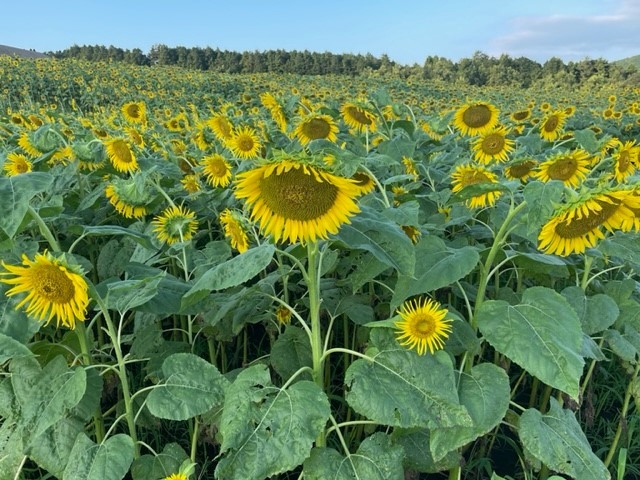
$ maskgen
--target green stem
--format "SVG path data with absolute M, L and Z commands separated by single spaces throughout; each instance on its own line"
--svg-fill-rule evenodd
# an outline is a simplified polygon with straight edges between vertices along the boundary
M 75 330 L 80 346 L 82 357 L 82 363 L 88 366 L 92 364 L 92 358 L 89 351 L 87 333 L 84 322 L 80 321 L 75 324 Z M 102 413 L 98 405 L 93 415 L 96 443 L 100 444 L 104 439 L 104 421 Z
M 318 246 L 317 242 L 309 242 L 307 246 L 308 264 L 308 284 L 311 333 L 312 360 L 313 376 L 315 382 L 324 392 L 324 365 L 322 335 L 320 321 L 320 293 L 319 276 L 318 253 Z M 324 429 L 318 436 L 316 442 L 316 446 L 320 447 L 324 447 L 326 438 Z
M 448 480 L 460 480 L 461 476 L 461 468 L 459 465 L 449 470 Z
M 381 194 L 383 199 L 383 202 L 386 208 L 390 208 L 390 203 L 388 197 L 384 188 L 377 178 L 370 169 L 369 169 L 364 165 L 360 164 L 360 168 L 364 170 L 373 180 Z
M 585 292 L 589 282 L 589 275 L 593 261 L 594 261 L 593 257 L 589 257 L 585 255 L 584 262 L 584 269 L 580 286 L 584 292 Z
M 604 465 L 608 468 L 617 450 L 618 445 L 623 429 L 626 424 L 626 419 L 632 394 L 636 379 L 640 370 L 640 362 L 636 364 L 634 372 L 627 386 L 619 421 L 615 435 L 606 458 L 604 461 Z
M 102 312 L 106 325 L 108 334 L 112 343 L 116 357 L 118 369 L 118 374 L 121 384 L 125 409 L 125 415 L 128 426 L 129 432 L 134 444 L 134 458 L 137 459 L 140 455 L 140 448 L 138 443 L 135 423 L 135 419 L 126 369 L 125 360 L 120 345 L 120 339 L 108 309 L 104 301 L 92 283 L 88 282 L 90 297 L 94 299 Z
M 199 430 L 199 424 L 197 415 L 194 419 L 194 423 L 192 439 L 191 446 L 190 457 L 191 461 L 195 463 L 196 462 L 195 457 L 196 457 L 197 443 L 198 434 Z
M 48 227 L 37 212 L 28 204 L 28 212 L 32 218 L 38 226 L 41 233 L 45 238 L 49 244 L 52 251 L 60 253 L 61 249 L 57 241 Z

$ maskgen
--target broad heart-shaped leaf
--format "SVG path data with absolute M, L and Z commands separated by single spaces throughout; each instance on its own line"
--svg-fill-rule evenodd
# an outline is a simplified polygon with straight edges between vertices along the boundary
M 369 207 L 362 207 L 361 213 L 351 220 L 351 224 L 346 224 L 342 226 L 336 238 L 351 248 L 365 250 L 371 253 L 381 262 L 405 275 L 412 275 L 414 270 L 415 256 L 413 244 L 409 238 L 397 224 Z
M 391 330 L 386 328 L 377 328 L 370 331 L 371 347 L 367 353 L 373 360 L 359 359 L 352 363 L 346 372 L 345 383 L 349 389 L 346 395 L 347 402 L 358 413 L 381 424 L 407 428 L 418 427 L 434 428 L 460 426 L 473 427 L 472 420 L 465 407 L 460 404 L 456 388 L 453 366 L 449 356 L 443 352 L 438 352 L 434 355 L 421 356 L 398 345 Z
M 563 409 L 552 396 L 549 413 L 544 415 L 536 409 L 528 409 L 520 417 L 518 432 L 519 437 L 524 447 L 536 458 L 552 470 L 568 475 L 572 478 L 579 480 L 607 480 L 611 478 L 609 472 L 602 462 L 592 451 L 587 439 L 575 417 L 571 411 Z
M 148 396 L 146 405 L 151 413 L 156 417 L 173 420 L 185 420 L 204 413 L 217 405 L 221 405 L 224 399 L 225 391 L 229 384 L 214 365 L 195 355 L 188 353 L 177 353 L 166 358 L 162 365 L 163 382 L 157 385 Z
M 493 429 L 503 418 L 508 408 L 510 399 L 510 389 L 509 378 L 504 370 L 491 363 L 483 363 L 473 367 L 470 374 L 462 373 L 459 390 L 460 401 L 467 409 L 473 421 L 473 427 L 462 427 L 438 428 L 431 430 L 430 448 L 435 461 L 442 459 L 450 452 L 472 441 Z
M 58 477 L 62 477 L 64 471 L 78 435 L 84 431 L 84 422 L 76 418 L 64 418 L 48 429 L 44 433 L 33 439 L 31 447 L 27 451 L 28 457 L 49 473 Z
M 154 246 L 149 236 L 143 233 L 137 232 L 133 230 L 119 226 L 113 225 L 106 225 L 92 226 L 82 225 L 83 235 L 90 236 L 125 236 L 132 239 L 144 247 L 152 250 Z
M 32 197 L 39 193 L 47 190 L 53 182 L 53 178 L 50 174 L 42 172 L 30 172 L 19 175 L 0 177 L 0 205 L 2 205 L 2 215 L 0 215 L 0 227 L 11 239 L 16 234 L 29 207 L 29 203 Z
M 399 275 L 391 303 L 391 309 L 394 310 L 407 298 L 414 295 L 427 293 L 450 285 L 470 273 L 476 266 L 479 260 L 479 255 L 476 249 L 472 247 L 452 248 L 446 246 L 443 240 L 435 236 L 425 236 L 416 246 L 416 262 L 414 275 Z
M 272 244 L 266 243 L 251 249 L 216 266 L 205 272 L 195 284 L 185 295 L 182 300 L 182 308 L 188 307 L 205 297 L 212 291 L 225 289 L 239 285 L 249 280 L 265 269 L 271 261 L 276 248 Z
M 399 445 L 394 445 L 386 434 L 378 432 L 365 439 L 360 445 L 356 453 L 345 457 L 332 448 L 313 448 L 310 456 L 304 463 L 304 479 L 309 480 L 352 480 L 356 479 L 369 480 L 404 480 L 403 457 L 403 448 Z
M 323 430 L 330 414 L 329 402 L 325 394 L 315 383 L 308 381 L 297 382 L 283 390 L 271 384 L 269 372 L 264 365 L 254 365 L 241 372 L 227 391 L 219 428 L 222 439 L 221 451 L 223 455 L 215 470 L 215 478 L 227 480 L 260 480 L 297 467 L 308 457 L 313 443 L 319 433 Z
M 617 232 L 615 235 L 607 238 L 600 243 L 597 248 L 606 255 L 620 259 L 627 263 L 637 266 L 640 265 L 640 237 L 635 233 L 627 233 Z
M 549 182 L 531 181 L 525 187 L 523 193 L 524 197 L 528 204 L 527 211 L 527 226 L 530 233 L 538 230 L 543 223 L 553 214 L 555 207 L 562 197 L 564 189 L 563 183 L 558 180 L 553 180 Z
M 144 455 L 134 461 L 131 467 L 131 473 L 133 480 L 163 480 L 172 474 L 177 473 L 182 463 L 189 458 L 181 446 L 176 443 L 168 443 L 157 456 L 151 455 Z
M 165 274 L 163 272 L 155 276 L 142 279 L 131 279 L 112 282 L 106 284 L 107 292 L 105 299 L 108 308 L 114 309 L 122 313 L 133 309 L 144 304 L 157 295 L 158 291 L 158 287 Z
M 0 333 L 0 364 L 4 363 L 9 359 L 18 356 L 32 356 L 33 354 L 26 346 L 10 337 Z
M 477 315 L 478 326 L 485 339 L 499 352 L 503 354 L 545 383 L 566 393 L 576 400 L 578 396 L 579 382 L 584 364 L 581 354 L 582 340 L 582 330 L 577 315 L 566 299 L 552 289 L 541 287 L 533 287 L 525 290 L 520 304 L 511 305 L 504 301 L 487 301 L 482 304 Z
M 411 429 L 407 430 L 403 429 L 395 428 L 392 435 L 394 443 L 403 447 L 404 451 L 404 455 L 403 464 L 406 468 L 420 472 L 429 473 L 435 473 L 451 469 L 461 464 L 462 459 L 460 453 L 456 450 L 447 453 L 441 460 L 435 461 L 431 452 L 430 445 L 430 433 L 428 429 Z
M 592 335 L 601 332 L 614 324 L 619 315 L 620 311 L 614 299 L 604 294 L 598 294 L 588 297 L 580 287 L 572 286 L 564 289 L 561 293 L 567 300 L 576 312 L 581 323 L 583 331 L 587 334 Z
M 270 360 L 273 367 L 283 380 L 287 381 L 296 371 L 305 366 L 312 367 L 312 355 L 310 342 L 308 336 L 302 328 L 288 325 L 284 332 L 276 339 L 271 350 Z M 296 378 L 300 379 L 311 379 L 310 374 L 303 374 Z
M 124 434 L 118 434 L 108 438 L 101 444 L 96 444 L 83 433 L 77 437 L 63 476 L 64 480 L 122 480 L 127 473 L 133 460 L 134 447 L 132 439 Z

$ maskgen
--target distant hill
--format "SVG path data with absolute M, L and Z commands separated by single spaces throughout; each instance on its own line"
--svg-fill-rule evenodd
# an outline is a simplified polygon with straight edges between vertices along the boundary
M 619 60 L 612 62 L 613 63 L 621 67 L 633 67 L 637 69 L 638 70 L 640 70 L 640 55 L 634 55 L 636 56 L 629 57 Z
M 48 56 L 42 53 L 30 50 L 27 50 L 4 45 L 0 45 L 0 55 L 4 55 L 15 56 L 25 58 L 48 58 Z

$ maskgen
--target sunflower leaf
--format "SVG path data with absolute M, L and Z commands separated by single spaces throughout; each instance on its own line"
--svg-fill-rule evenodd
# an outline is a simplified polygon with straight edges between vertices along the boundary
M 536 409 L 528 409 L 520 416 L 518 434 L 523 445 L 528 451 L 532 455 L 552 470 L 580 480 L 606 480 L 611 478 L 610 474 L 604 464 L 593 452 L 584 433 L 572 412 L 562 408 L 552 396 L 548 414 L 544 415 Z
M 8 360 L 16 356 L 33 356 L 33 354 L 26 346 L 14 339 L 1 333 L 0 334 L 0 364 L 2 364 Z
M 101 444 L 96 444 L 83 433 L 77 436 L 62 478 L 66 480 L 121 480 L 126 475 L 133 460 L 134 447 L 132 439 L 124 434 L 118 434 L 110 437 Z
M 45 191 L 50 188 L 53 182 L 53 176 L 47 173 L 41 172 L 30 172 L 15 176 L 5 177 L 0 177 L 0 203 L 3 213 L 0 217 L 0 227 L 11 239 L 15 236 L 28 210 L 30 200 L 37 194 Z
M 438 352 L 434 355 L 419 356 L 414 352 L 399 346 L 390 329 L 376 328 L 370 332 L 372 359 L 359 359 L 352 363 L 346 372 L 345 383 L 348 389 L 346 399 L 350 406 L 358 413 L 381 424 L 406 428 L 420 427 L 439 428 L 460 426 L 473 427 L 473 422 L 465 407 L 461 405 L 456 387 L 452 362 L 446 353 Z
M 304 462 L 304 478 L 308 480 L 350 480 L 354 479 L 379 480 L 404 480 L 403 453 L 402 445 L 393 444 L 389 436 L 379 431 L 370 436 L 363 441 L 355 454 L 349 454 L 347 459 L 335 450 L 330 448 L 314 448 L 309 458 Z
M 602 331 L 614 324 L 619 315 L 620 311 L 614 299 L 604 294 L 598 294 L 587 297 L 582 289 L 576 286 L 572 286 L 566 288 L 561 292 L 562 296 L 566 298 L 578 315 L 583 329 L 586 334 L 592 335 Z
M 431 441 L 430 436 L 430 431 L 427 429 L 406 429 L 394 428 L 392 436 L 394 443 L 403 447 L 404 451 L 404 456 L 403 463 L 405 468 L 426 473 L 436 473 L 451 469 L 460 465 L 462 458 L 458 450 L 454 450 L 449 452 L 442 458 L 437 461 L 433 458 L 430 446 Z
M 579 382 L 584 364 L 582 353 L 582 331 L 578 316 L 566 299 L 552 289 L 541 287 L 531 287 L 524 292 L 521 303 L 513 306 L 504 301 L 487 301 L 482 304 L 477 313 L 478 326 L 487 341 L 498 351 L 547 384 L 566 393 L 576 400 L 578 396 Z

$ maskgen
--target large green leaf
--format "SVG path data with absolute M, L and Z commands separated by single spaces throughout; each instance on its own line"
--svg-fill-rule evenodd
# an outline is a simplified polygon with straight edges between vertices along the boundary
M 414 275 L 399 275 L 391 303 L 391 309 L 394 310 L 407 298 L 414 295 L 427 293 L 452 284 L 469 274 L 476 266 L 479 260 L 479 255 L 476 249 L 472 247 L 451 248 L 446 245 L 443 240 L 435 236 L 426 236 L 416 246 L 416 262 Z
M 177 473 L 183 462 L 189 458 L 181 446 L 176 443 L 169 443 L 163 448 L 162 452 L 157 455 L 144 455 L 134 461 L 131 467 L 131 474 L 134 480 L 163 480 L 173 474 Z
M 361 213 L 351 220 L 351 224 L 346 224 L 342 226 L 336 238 L 351 248 L 365 250 L 374 255 L 379 261 L 405 275 L 412 275 L 414 270 L 415 256 L 413 245 L 410 239 L 398 225 L 371 208 L 363 207 Z
M 50 188 L 53 182 L 53 178 L 50 174 L 42 172 L 30 172 L 19 175 L 0 177 L 0 203 L 3 213 L 0 217 L 0 227 L 11 239 L 16 234 L 24 217 L 28 210 L 30 200 L 37 194 L 45 191 Z
M 561 293 L 567 300 L 576 312 L 581 323 L 583 330 L 586 334 L 591 335 L 601 332 L 614 324 L 619 315 L 620 311 L 614 299 L 604 294 L 598 294 L 587 297 L 582 289 L 576 286 L 572 286 L 564 289 Z
M 527 371 L 545 383 L 564 392 L 577 399 L 584 361 L 581 355 L 582 341 L 582 332 L 580 323 L 576 313 L 564 297 L 551 289 L 543 287 L 533 287 L 525 290 L 520 304 L 512 305 L 504 301 L 487 301 L 482 304 L 477 315 L 478 326 L 485 339 L 498 351 L 508 357 Z
M 0 364 L 1 364 L 14 357 L 19 356 L 32 356 L 33 354 L 26 346 L 12 338 L 4 334 L 0 333 Z
M 391 330 L 386 328 L 376 328 L 371 331 L 371 346 L 367 353 L 374 360 L 360 359 L 352 363 L 346 372 L 345 383 L 349 389 L 346 395 L 347 402 L 358 413 L 381 424 L 407 428 L 416 427 L 425 427 L 429 428 L 463 426 L 473 427 L 473 423 L 465 407 L 460 404 L 456 388 L 454 370 L 449 356 L 443 352 L 421 356 L 398 345 Z
M 430 446 L 430 433 L 428 429 L 411 429 L 407 430 L 403 429 L 395 428 L 393 432 L 392 437 L 395 443 L 403 447 L 404 451 L 404 458 L 403 463 L 406 468 L 420 472 L 429 473 L 435 473 L 451 469 L 461 464 L 462 457 L 457 450 L 451 451 L 438 461 L 434 460 Z
M 309 337 L 302 328 L 288 325 L 284 332 L 280 335 L 274 343 L 272 348 L 270 357 L 271 363 L 275 370 L 286 382 L 296 371 L 305 366 L 312 367 L 312 355 Z M 304 374 L 298 377 L 300 379 L 311 379 L 310 374 Z
M 159 285 L 166 273 L 162 272 L 153 277 L 149 277 L 141 279 L 130 279 L 113 282 L 107 284 L 107 293 L 105 299 L 108 308 L 123 312 L 131 310 L 144 304 L 157 295 Z
M 107 236 L 111 237 L 116 236 L 125 236 L 130 238 L 144 247 L 150 249 L 154 249 L 154 246 L 149 236 L 143 233 L 138 232 L 130 228 L 127 228 L 115 225 L 100 225 L 96 226 L 85 225 L 81 226 L 83 235 L 88 236 Z
M 386 434 L 378 432 L 365 439 L 360 445 L 356 453 L 345 457 L 332 448 L 313 448 L 310 456 L 304 463 L 304 478 L 308 480 L 352 480 L 356 479 L 369 480 L 404 480 L 403 457 L 403 448 L 399 445 L 394 445 Z
M 28 450 L 28 457 L 48 472 L 57 477 L 62 477 L 69 458 L 77 437 L 80 434 L 84 431 L 84 423 L 78 419 L 69 418 L 65 418 L 46 430 L 45 432 L 33 439 L 31 446 Z
M 588 441 L 573 413 L 569 410 L 563 409 L 553 397 L 550 400 L 550 412 L 544 415 L 536 409 L 527 409 L 520 418 L 518 434 L 523 445 L 533 456 L 554 471 L 568 475 L 576 480 L 606 480 L 611 478 L 607 469 L 599 458 L 593 453 Z
M 330 413 L 328 398 L 315 383 L 308 381 L 297 382 L 283 390 L 271 384 L 269 371 L 262 365 L 254 365 L 241 372 L 228 389 L 220 422 L 219 429 L 222 439 L 221 449 L 222 457 L 215 470 L 216 478 L 228 480 L 260 480 L 297 467 L 308 457 L 313 443 L 317 436 L 324 428 Z
M 182 300 L 182 307 L 183 309 L 207 296 L 211 291 L 218 290 L 222 290 L 242 284 L 255 276 L 266 268 L 271 261 L 276 247 L 266 242 L 265 244 L 251 249 L 216 266 L 205 272 L 195 284 L 185 295 Z
M 634 266 L 640 265 L 640 237 L 635 233 L 626 233 L 618 232 L 613 236 L 609 237 L 600 242 L 597 248 L 606 255 L 618 258 Z
M 177 353 L 166 358 L 162 365 L 163 381 L 154 388 L 148 396 L 146 405 L 151 413 L 156 417 L 173 420 L 185 420 L 204 413 L 217 405 L 221 405 L 229 382 L 223 377 L 215 366 L 198 356 L 188 353 Z
M 523 193 L 524 197 L 528 204 L 527 211 L 527 224 L 529 233 L 537 231 L 540 227 L 553 213 L 557 205 L 562 198 L 564 190 L 564 186 L 562 182 L 558 180 L 553 180 L 548 182 L 533 181 L 528 183 L 525 187 Z
M 510 399 L 510 389 L 509 378 L 504 370 L 493 364 L 483 363 L 473 367 L 470 373 L 463 373 L 460 380 L 459 395 L 461 404 L 466 407 L 473 421 L 473 427 L 462 427 L 436 428 L 431 431 L 430 446 L 434 461 L 438 461 L 446 456 L 450 452 L 474 440 L 490 431 L 499 424 L 507 411 Z
M 134 447 L 132 439 L 128 435 L 118 434 L 110 437 L 98 446 L 82 432 L 77 438 L 62 477 L 66 480 L 121 480 L 126 475 L 133 460 Z

